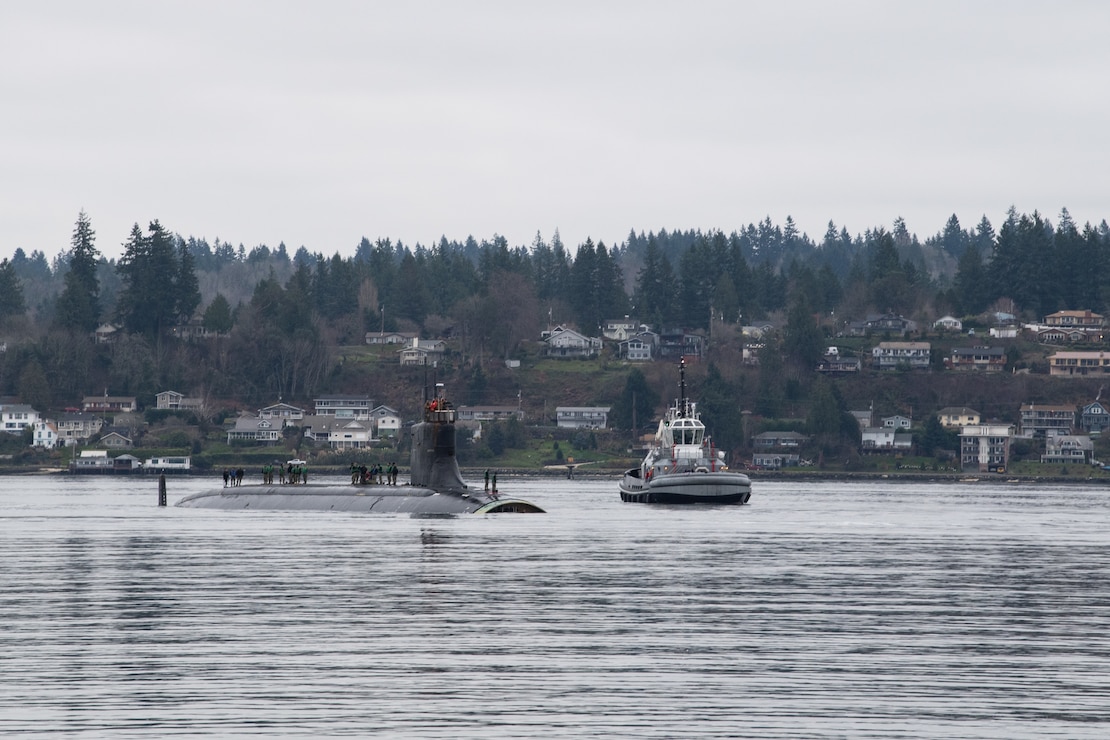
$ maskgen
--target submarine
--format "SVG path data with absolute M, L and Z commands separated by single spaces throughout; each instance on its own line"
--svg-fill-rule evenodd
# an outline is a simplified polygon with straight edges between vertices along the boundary
M 545 513 L 543 509 L 528 501 L 501 497 L 498 492 L 468 486 L 463 480 L 456 456 L 456 431 L 457 411 L 444 395 L 441 384 L 437 384 L 434 398 L 424 401 L 423 420 L 411 426 L 410 480 L 408 484 L 392 485 L 370 483 L 334 484 L 264 484 L 217 488 L 188 495 L 175 504 L 179 507 L 227 510 L 337 511 L 365 513 L 404 514 L 434 517 L 467 514 L 522 513 Z

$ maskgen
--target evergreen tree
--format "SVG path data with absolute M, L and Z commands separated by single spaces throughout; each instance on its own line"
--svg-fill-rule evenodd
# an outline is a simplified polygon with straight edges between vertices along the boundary
M 26 309 L 21 282 L 18 277 L 13 263 L 5 257 L 0 262 L 0 326 L 9 318 L 24 314 Z
M 897 236 L 880 229 L 875 233 L 869 269 L 870 297 L 871 303 L 880 311 L 888 311 L 900 312 L 908 309 L 913 300 L 910 289 L 910 282 L 895 245 Z
M 600 297 L 597 283 L 598 271 L 598 257 L 596 249 L 591 239 L 587 238 L 586 242 L 579 247 L 570 272 L 570 296 L 579 330 L 592 337 L 603 319 L 600 309 Z
M 821 359 L 824 346 L 823 337 L 815 322 L 804 292 L 798 291 L 788 313 L 783 342 L 784 352 L 798 368 L 813 369 Z
M 598 310 L 597 323 L 598 327 L 607 318 L 619 318 L 627 314 L 629 307 L 629 301 L 624 289 L 624 278 L 619 264 L 603 242 L 599 242 L 596 252 L 595 283 L 598 299 Z
M 989 303 L 989 295 L 986 289 L 987 275 L 983 265 L 978 246 L 970 245 L 960 257 L 953 283 L 953 290 L 958 309 L 964 315 L 981 313 Z
M 404 286 L 404 290 L 395 290 L 391 292 L 391 306 L 396 316 L 409 319 L 418 324 L 423 324 L 432 303 L 431 290 L 421 268 L 412 252 L 406 252 L 397 271 L 397 286 Z
M 624 388 L 618 401 L 613 405 L 609 418 L 614 428 L 618 429 L 636 431 L 649 427 L 652 423 L 655 410 L 660 401 L 658 392 L 648 384 L 644 375 L 640 369 L 634 367 L 628 374 Z
M 810 396 L 811 402 L 806 421 L 807 432 L 812 435 L 819 446 L 825 451 L 829 451 L 831 447 L 839 442 L 841 437 L 843 409 L 828 382 L 822 379 L 816 383 Z
M 178 322 L 185 323 L 191 319 L 199 306 L 201 297 L 192 254 L 185 244 L 181 243 L 178 248 L 179 258 L 175 288 L 175 311 Z
M 179 304 L 178 281 L 180 277 L 180 269 L 172 236 L 155 220 L 149 224 L 149 236 L 144 236 L 138 224 L 134 224 L 116 268 L 123 282 L 117 301 L 117 316 L 127 331 L 155 337 L 173 325 Z
M 58 299 L 55 311 L 55 324 L 62 328 L 88 332 L 95 330 L 99 322 L 101 310 L 99 298 L 100 288 L 97 275 L 99 254 L 94 245 L 95 235 L 88 216 L 83 210 L 79 213 L 72 239 L 68 257 L 69 269 L 64 278 L 64 288 Z
M 957 216 L 953 214 L 948 221 L 941 236 L 941 245 L 943 249 L 957 258 L 961 257 L 963 253 L 967 248 L 970 241 L 967 233 L 962 230 Z
M 684 327 L 708 327 L 711 299 L 716 286 L 720 263 L 713 259 L 710 242 L 703 237 L 699 237 L 683 254 L 680 261 L 680 313 L 679 318 Z
M 723 377 L 715 363 L 709 362 L 704 384 L 696 394 L 698 403 L 697 407 L 707 428 L 713 435 L 713 443 L 718 448 L 729 452 L 743 445 L 743 431 L 741 409 L 736 388 Z
M 230 306 L 227 300 L 221 293 L 217 293 L 205 311 L 203 321 L 204 328 L 209 331 L 223 333 L 230 331 L 233 325 L 233 320 Z
M 656 239 L 652 236 L 647 241 L 644 258 L 644 264 L 637 276 L 634 302 L 638 316 L 646 323 L 650 323 L 654 328 L 659 329 L 673 320 L 673 312 L 677 299 L 673 270 L 670 262 L 662 252 Z

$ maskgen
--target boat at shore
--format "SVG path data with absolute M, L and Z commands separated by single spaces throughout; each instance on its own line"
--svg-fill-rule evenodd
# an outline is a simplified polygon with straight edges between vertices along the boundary
M 354 480 L 350 485 L 311 484 L 304 482 L 234 486 L 207 490 L 184 497 L 176 505 L 180 507 L 231 510 L 278 510 L 341 511 L 371 513 L 406 513 L 417 516 L 447 516 L 470 513 L 543 513 L 543 509 L 527 501 L 501 496 L 494 485 L 483 488 L 470 487 L 463 481 L 456 457 L 456 410 L 444 396 L 439 383 L 435 397 L 424 403 L 424 419 L 411 428 L 410 482 L 406 484 L 363 481 L 366 477 L 351 475 Z
M 727 469 L 723 452 L 715 449 L 693 402 L 686 398 L 685 359 L 680 362 L 680 397 L 670 406 L 659 424 L 651 445 L 640 466 L 626 471 L 619 484 L 621 499 L 626 502 L 660 504 L 745 504 L 751 496 L 751 481 L 747 475 Z

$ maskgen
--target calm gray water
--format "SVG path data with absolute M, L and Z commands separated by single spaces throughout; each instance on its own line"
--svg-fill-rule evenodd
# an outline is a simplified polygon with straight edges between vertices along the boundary
M 502 491 L 534 500 L 549 514 L 439 519 L 323 513 L 214 512 L 157 507 L 154 481 L 108 478 L 0 477 L 0 735 L 7 737 L 330 737 L 493 738 L 674 737 L 1105 738 L 1110 728 L 1110 489 L 973 484 L 928 485 L 757 482 L 750 507 L 660 508 L 620 503 L 615 481 L 503 480 Z M 170 501 L 210 485 L 206 480 L 170 479 Z

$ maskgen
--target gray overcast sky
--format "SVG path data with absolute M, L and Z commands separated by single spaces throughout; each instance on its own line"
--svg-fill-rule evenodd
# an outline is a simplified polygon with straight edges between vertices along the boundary
M 939 231 L 953 212 L 967 229 L 986 215 L 997 228 L 1010 205 L 1055 219 L 1064 206 L 1080 224 L 1109 218 L 1110 168 L 1110 2 L 957 1 L 575 2 L 370 2 L 37 0 L 0 6 L 0 257 L 39 248 L 50 258 L 67 247 L 80 208 L 90 215 L 102 254 L 117 256 L 132 224 L 156 219 L 181 235 L 349 255 L 363 236 L 423 243 L 503 234 L 515 247 L 558 232 L 570 248 L 590 237 L 613 245 L 634 229 L 737 229 L 768 216 L 781 225 L 788 214 L 814 239 L 821 239 L 830 219 L 853 234 L 903 218 L 922 239 Z

